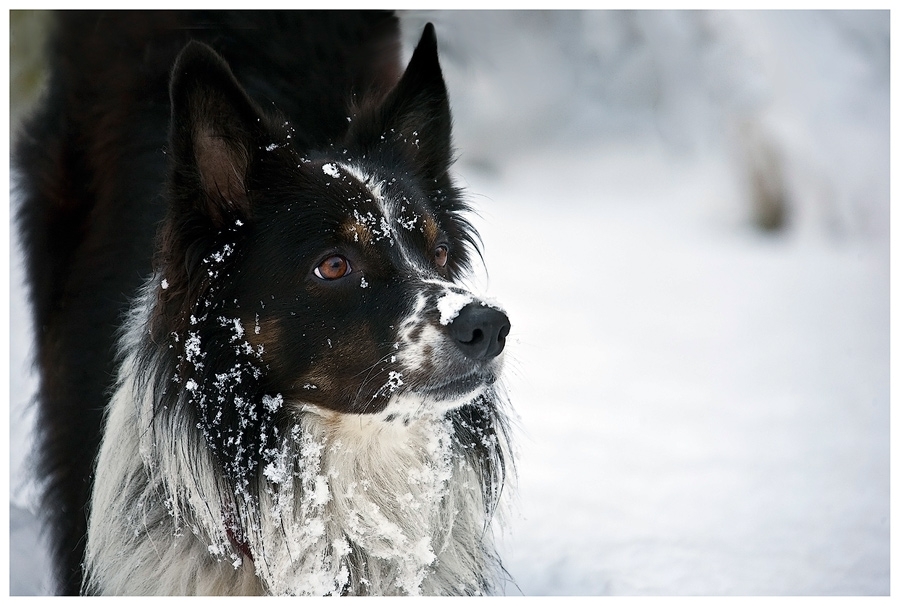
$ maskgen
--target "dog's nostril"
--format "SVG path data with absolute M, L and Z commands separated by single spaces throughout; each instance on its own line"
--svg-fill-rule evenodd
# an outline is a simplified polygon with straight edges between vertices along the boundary
M 483 339 L 483 333 L 480 329 L 476 329 L 472 332 L 471 339 L 464 343 L 471 344 L 475 344 L 479 342 Z

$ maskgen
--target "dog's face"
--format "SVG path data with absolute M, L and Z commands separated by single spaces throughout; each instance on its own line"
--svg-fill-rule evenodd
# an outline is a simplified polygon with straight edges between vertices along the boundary
M 232 279 L 222 298 L 237 302 L 231 312 L 240 318 L 246 340 L 261 353 L 267 368 L 268 391 L 281 393 L 287 401 L 311 403 L 342 412 L 383 413 L 386 418 L 402 418 L 417 411 L 430 412 L 463 404 L 494 382 L 509 323 L 503 313 L 480 303 L 453 282 L 467 262 L 466 225 L 411 176 L 390 174 L 378 165 L 305 158 L 291 170 L 276 194 L 263 194 L 255 201 L 253 219 L 243 227 L 242 254 L 232 269 Z
M 191 43 L 181 55 L 173 73 L 170 208 L 161 233 L 158 300 L 150 331 L 156 343 L 167 343 L 177 359 L 174 380 L 211 445 L 236 469 L 249 467 L 273 435 L 286 408 L 309 405 L 342 413 L 371 414 L 387 422 L 407 422 L 419 414 L 437 414 L 474 402 L 493 387 L 510 324 L 504 313 L 469 294 L 457 281 L 468 269 L 476 237 L 463 215 L 467 209 L 448 174 L 451 159 L 449 103 L 438 63 L 433 29 L 427 28 L 402 79 L 388 95 L 353 109 L 344 138 L 326 150 L 301 148 L 288 120 L 269 120 L 252 102 L 221 59 L 208 47 Z

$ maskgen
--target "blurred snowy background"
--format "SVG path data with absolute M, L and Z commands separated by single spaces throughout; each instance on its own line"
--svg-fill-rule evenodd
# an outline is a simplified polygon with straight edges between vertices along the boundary
M 478 282 L 507 307 L 514 328 L 508 346 L 508 387 L 515 410 L 519 481 L 501 538 L 512 595 L 662 595 L 889 594 L 889 420 L 889 147 L 890 21 L 889 12 L 656 12 L 432 12 L 404 13 L 405 40 L 411 49 L 426 21 L 435 21 L 455 117 L 459 177 L 477 205 L 488 274 Z M 33 387 L 29 322 L 14 232 L 10 247 L 10 592 L 16 595 L 46 592 L 46 564 L 34 520 L 35 494 L 28 467 Z M 12 129 L 38 88 L 40 18 L 12 13 Z

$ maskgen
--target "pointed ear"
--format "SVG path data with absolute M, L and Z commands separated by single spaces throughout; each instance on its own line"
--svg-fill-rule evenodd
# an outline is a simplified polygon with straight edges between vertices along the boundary
M 433 24 L 428 23 L 425 27 L 407 68 L 397 85 L 372 112 L 361 109 L 359 118 L 351 123 L 348 138 L 365 148 L 377 147 L 382 144 L 399 145 L 420 171 L 421 175 L 428 179 L 438 179 L 444 176 L 452 163 L 451 118 L 448 96 L 439 62 L 436 34 Z
M 229 218 L 246 216 L 249 211 L 249 202 L 246 189 L 247 172 L 256 141 L 264 131 L 264 117 L 237 81 L 226 62 L 209 46 L 192 40 L 181 52 L 173 69 L 170 88 L 171 106 L 170 145 L 173 160 L 171 176 L 175 202 L 184 210 L 199 212 L 220 229 Z

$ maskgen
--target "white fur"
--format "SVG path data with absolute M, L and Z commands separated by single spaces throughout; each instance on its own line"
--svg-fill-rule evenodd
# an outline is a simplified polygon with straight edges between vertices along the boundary
M 166 427 L 152 418 L 156 398 L 151 386 L 136 394 L 139 382 L 135 351 L 147 332 L 153 280 L 121 346 L 127 354 L 120 368 L 118 386 L 109 407 L 104 438 L 99 456 L 88 530 L 85 589 L 92 594 L 271 594 L 320 595 L 341 593 L 394 594 L 469 594 L 481 591 L 482 579 L 491 577 L 492 549 L 479 478 L 453 444 L 447 420 L 416 403 L 395 398 L 394 406 L 419 412 L 404 424 L 386 422 L 383 416 L 345 415 L 294 402 L 285 402 L 297 422 L 280 440 L 277 452 L 258 478 L 263 487 L 257 495 L 245 489 L 228 494 L 199 430 L 176 426 Z M 253 559 L 242 556 L 225 530 L 228 520 L 239 520 Z

